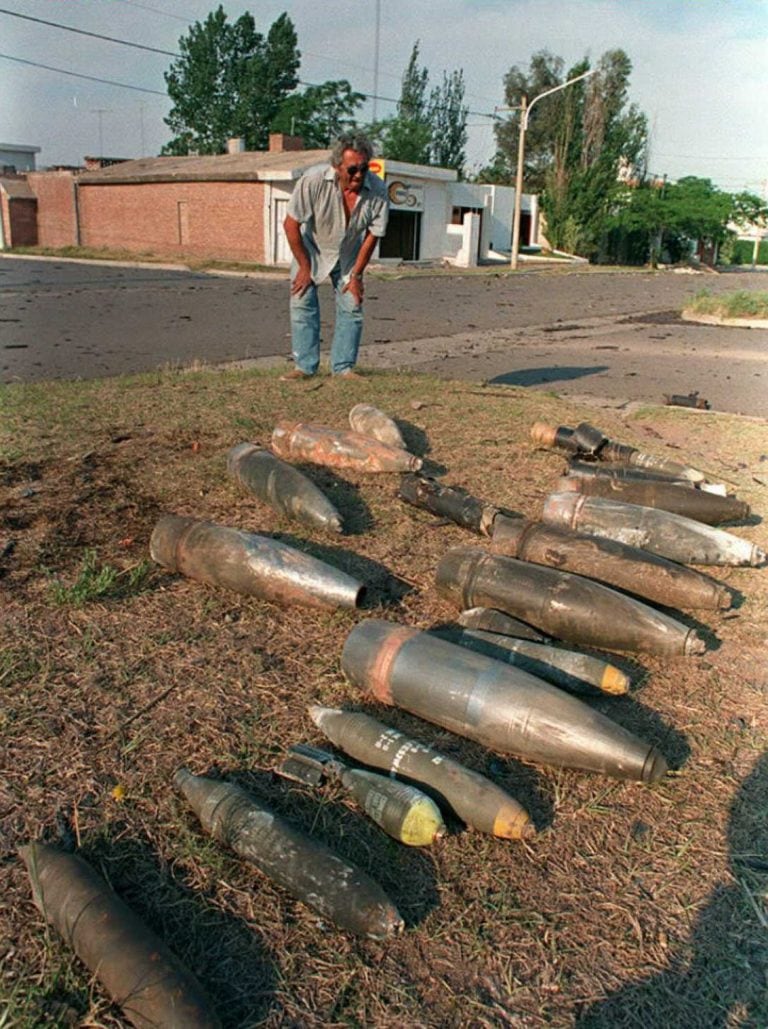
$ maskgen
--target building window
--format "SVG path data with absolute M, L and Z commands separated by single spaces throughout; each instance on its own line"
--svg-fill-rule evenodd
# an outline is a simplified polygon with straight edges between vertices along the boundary
M 465 214 L 472 213 L 482 214 L 483 208 L 481 207 L 468 207 L 454 206 L 452 209 L 451 224 L 456 225 L 463 225 Z

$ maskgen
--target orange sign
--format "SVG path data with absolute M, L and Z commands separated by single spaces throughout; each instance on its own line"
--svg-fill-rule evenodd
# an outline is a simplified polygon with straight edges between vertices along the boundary
M 384 180 L 385 178 L 385 160 L 382 158 L 375 158 L 369 161 L 369 172 Z

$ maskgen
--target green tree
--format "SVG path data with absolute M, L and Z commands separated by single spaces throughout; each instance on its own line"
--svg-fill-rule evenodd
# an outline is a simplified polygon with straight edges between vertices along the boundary
M 326 148 L 342 133 L 354 126 L 354 113 L 361 105 L 365 99 L 363 94 L 353 91 L 347 80 L 337 80 L 306 87 L 302 92 L 292 94 L 282 104 L 271 126 L 271 131 L 300 135 L 306 148 Z
M 368 131 L 384 157 L 417 164 L 434 164 L 462 171 L 465 159 L 467 109 L 464 105 L 464 80 L 462 71 L 444 72 L 442 85 L 434 88 L 428 93 L 429 74 L 427 68 L 419 65 L 419 41 L 414 46 L 402 79 L 401 92 L 396 115 L 369 127 Z
M 419 41 L 415 41 L 408 64 L 402 76 L 400 97 L 395 116 L 385 119 L 370 127 L 369 132 L 376 141 L 383 156 L 391 159 L 420 164 L 428 164 L 432 133 L 427 107 L 428 69 L 419 66 Z
M 168 93 L 173 105 L 166 122 L 174 136 L 163 149 L 164 153 L 187 154 L 193 151 L 207 154 L 224 152 L 229 137 L 244 137 L 247 150 L 266 148 L 269 128 L 285 98 L 296 88 L 300 56 L 295 29 L 289 17 L 283 13 L 271 26 L 266 37 L 257 31 L 252 15 L 247 12 L 231 24 L 221 5 L 202 22 L 196 22 L 179 42 L 180 55 L 165 74 Z
M 461 175 L 466 159 L 465 149 L 467 140 L 467 131 L 466 126 L 468 109 L 464 104 L 465 87 L 462 69 L 448 74 L 444 72 L 442 86 L 434 88 L 431 93 L 428 108 L 428 117 L 431 128 L 430 163 L 440 167 L 455 168 Z
M 603 53 L 595 74 L 546 98 L 531 111 L 525 143 L 524 187 L 527 192 L 539 192 L 547 222 L 547 235 L 553 246 L 593 257 L 622 190 L 620 176 L 634 176 L 644 165 L 647 134 L 646 119 L 636 106 L 628 103 L 628 84 L 632 64 L 624 51 L 616 50 Z M 530 102 L 540 94 L 590 70 L 586 58 L 565 72 L 562 59 L 542 50 L 533 56 L 527 73 L 514 66 L 504 79 L 506 105 L 519 108 L 524 93 Z M 479 180 L 514 183 L 521 118 L 517 115 L 496 125 L 497 153 L 493 163 L 481 173 Z
M 675 261 L 691 251 L 697 243 L 714 251 L 734 234 L 731 225 L 745 226 L 760 223 L 766 212 L 765 204 L 755 195 L 748 193 L 731 194 L 716 187 L 709 179 L 689 176 L 670 184 L 644 183 L 636 188 L 627 190 L 613 218 L 613 225 L 620 230 L 642 234 L 646 241 L 646 258 L 652 265 L 663 255 Z

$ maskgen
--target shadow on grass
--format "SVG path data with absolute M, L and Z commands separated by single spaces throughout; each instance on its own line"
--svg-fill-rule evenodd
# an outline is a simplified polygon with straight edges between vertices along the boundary
M 387 567 L 378 562 L 345 548 L 314 542 L 288 534 L 274 534 L 273 538 L 327 563 L 332 566 L 361 581 L 366 588 L 361 607 L 366 611 L 401 601 L 413 588 L 409 583 L 393 574 Z
M 234 1028 L 260 1023 L 275 1006 L 274 996 L 277 980 L 276 963 L 268 947 L 253 926 L 207 902 L 203 896 L 187 887 L 159 863 L 150 843 L 141 837 L 122 835 L 116 825 L 107 830 L 110 835 L 95 839 L 82 850 L 82 856 L 107 878 L 119 896 L 169 947 L 201 983 L 226 1027 Z
M 344 787 L 330 784 L 317 789 L 287 780 L 267 771 L 236 772 L 226 772 L 224 778 L 237 784 L 255 799 L 343 859 L 363 871 L 379 884 L 403 916 L 408 927 L 418 926 L 439 903 L 434 862 L 426 848 L 407 847 L 396 841 L 365 816 L 361 807 L 354 800 L 344 801 L 350 796 Z
M 362 535 L 373 530 L 375 526 L 369 507 L 362 499 L 359 488 L 329 468 L 310 464 L 300 464 L 294 466 L 317 486 L 337 509 L 342 518 L 344 535 Z
M 515 385 L 523 387 L 563 381 L 568 381 L 601 373 L 608 370 L 610 366 L 600 365 L 593 366 L 550 366 L 537 368 L 521 369 L 501 374 L 488 380 L 489 384 Z
M 768 823 L 766 801 L 768 794 L 768 753 L 763 754 L 741 786 L 731 807 L 728 828 L 730 877 L 716 886 L 696 920 L 689 943 L 674 953 L 666 970 L 627 986 L 582 1010 L 576 1024 L 580 1029 L 613 1029 L 617 1026 L 662 1026 L 666 1029 L 724 1029 L 731 1025 L 760 1026 L 768 1025 L 768 996 L 766 992 L 765 969 L 768 964 L 768 937 L 763 897 L 768 886 Z

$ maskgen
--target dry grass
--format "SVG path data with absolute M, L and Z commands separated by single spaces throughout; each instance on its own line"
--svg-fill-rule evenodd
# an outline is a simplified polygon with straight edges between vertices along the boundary
M 292 417 L 344 426 L 352 403 L 370 401 L 400 418 L 412 448 L 449 471 L 445 480 L 533 516 L 563 465 L 556 455 L 532 450 L 527 433 L 532 422 L 593 420 L 612 435 L 659 452 L 673 452 L 729 481 L 758 513 L 768 509 L 766 424 L 670 409 L 641 412 L 626 425 L 613 413 L 581 410 L 546 395 L 382 374 L 353 385 L 322 379 L 306 387 L 246 373 L 176 373 L 94 382 L 5 387 L 0 422 L 0 741 L 0 1026 L 124 1025 L 118 1012 L 37 913 L 16 848 L 30 839 L 74 837 L 121 894 L 194 970 L 210 992 L 226 1026 L 483 1026 L 695 1027 L 767 1025 L 768 693 L 765 571 L 736 569 L 723 575 L 745 598 L 735 612 L 702 619 L 719 642 L 704 658 L 635 662 L 638 685 L 630 698 L 600 701 L 600 707 L 662 749 L 676 770 L 653 788 L 538 767 L 499 756 L 394 710 L 379 711 L 342 680 L 338 659 L 343 638 L 357 619 L 375 613 L 427 627 L 455 616 L 432 588 L 435 563 L 446 548 L 470 538 L 395 500 L 396 479 L 310 471 L 346 515 L 351 533 L 337 541 L 308 536 L 241 491 L 225 474 L 223 452 L 242 439 L 266 442 L 277 418 Z M 391 841 L 332 789 L 318 795 L 269 775 L 286 746 L 303 739 L 323 744 L 304 712 L 309 702 L 363 707 L 490 775 L 528 805 L 541 832 L 531 844 L 516 845 L 457 830 L 430 851 L 414 852 Z M 171 788 L 172 772 L 180 765 L 225 773 L 373 874 L 396 902 L 409 925 L 403 937 L 387 943 L 362 942 L 320 924 L 312 913 L 205 837 Z M 165 510 L 277 535 L 357 575 L 372 586 L 369 610 L 355 614 L 285 608 L 211 589 L 155 569 L 139 575 L 152 526 Z M 93 597 L 83 585 L 84 570 L 115 569 L 124 588 Z M 766 546 L 766 528 L 760 524 L 735 530 Z

